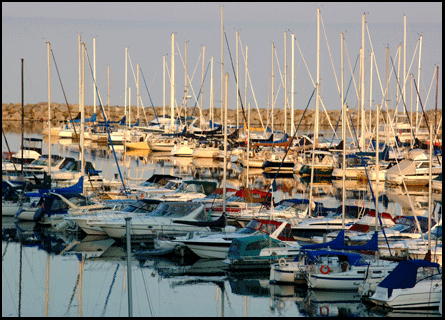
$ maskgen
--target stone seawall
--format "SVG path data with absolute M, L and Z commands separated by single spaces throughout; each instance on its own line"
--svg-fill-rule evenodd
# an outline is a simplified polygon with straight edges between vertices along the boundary
M 25 132 L 31 132 L 40 133 L 43 129 L 43 122 L 47 120 L 48 116 L 48 104 L 44 102 L 34 104 L 26 104 L 24 107 L 24 114 Z M 22 108 L 20 103 L 10 103 L 8 104 L 2 103 L 2 128 L 7 132 L 20 132 L 21 124 L 21 112 Z M 68 108 L 66 104 L 51 103 L 51 113 L 52 125 L 57 125 L 77 116 L 79 111 L 78 104 L 72 105 Z M 341 128 L 340 110 L 328 110 L 326 115 L 325 111 L 320 111 L 320 130 L 328 130 L 331 126 Z M 295 110 L 294 114 L 295 128 L 301 120 L 301 129 L 305 130 L 309 130 L 313 127 L 315 111 L 312 109 L 307 111 L 302 120 L 304 110 Z M 261 120 L 265 125 L 267 121 L 266 117 L 267 109 L 260 109 L 261 119 L 257 109 L 251 110 L 251 126 L 256 127 L 261 126 Z M 116 121 L 121 119 L 125 114 L 123 106 L 111 106 L 105 108 L 105 112 L 109 113 L 109 117 L 111 121 Z M 274 129 L 283 129 L 285 120 L 284 110 L 280 109 L 274 109 Z M 229 108 L 228 115 L 229 122 L 236 125 L 236 110 Z M 149 121 L 155 118 L 153 107 L 145 107 L 145 115 Z M 357 118 L 355 110 L 350 108 L 348 114 L 353 120 L 357 129 Z M 131 106 L 131 117 L 133 124 L 137 117 L 137 106 Z M 89 118 L 93 113 L 93 106 L 85 106 L 85 118 Z M 216 108 L 214 112 L 215 121 L 219 122 L 221 112 L 220 108 Z M 426 113 L 429 121 L 434 121 L 434 110 L 428 110 Z M 97 106 L 97 120 L 102 122 L 103 116 L 99 106 Z M 376 112 L 372 111 L 371 122 L 374 126 L 376 122 Z M 211 110 L 205 108 L 202 112 L 207 120 Z M 437 115 L 437 124 L 441 120 L 442 110 L 438 110 Z M 163 111 L 163 107 L 155 107 L 156 112 L 159 116 Z M 291 118 L 289 108 L 287 111 L 287 122 L 289 127 Z M 187 112 L 188 116 L 192 115 L 193 107 L 189 107 Z M 387 119 L 386 112 L 384 112 L 379 122 L 383 124 L 383 117 Z M 366 113 L 366 124 L 369 125 L 369 110 Z M 240 107 L 240 125 L 244 122 Z M 166 105 L 165 110 L 168 115 L 170 111 L 170 107 Z M 141 119 L 144 119 L 143 111 L 140 108 Z M 195 108 L 195 115 L 198 115 L 199 109 Z M 426 128 L 425 121 L 422 121 L 422 127 Z M 394 110 L 390 110 L 390 114 L 394 114 Z

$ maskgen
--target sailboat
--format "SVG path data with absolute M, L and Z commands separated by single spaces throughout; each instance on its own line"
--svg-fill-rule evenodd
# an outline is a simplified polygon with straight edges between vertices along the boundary
M 440 267 L 437 263 L 433 263 L 425 260 L 403 260 L 397 266 L 377 287 L 376 292 L 369 298 L 372 302 L 379 306 L 387 307 L 395 309 L 422 308 L 438 308 L 442 295 L 442 275 Z

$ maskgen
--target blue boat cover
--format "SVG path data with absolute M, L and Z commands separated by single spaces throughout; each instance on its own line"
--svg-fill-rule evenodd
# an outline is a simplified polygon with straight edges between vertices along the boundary
M 57 193 L 62 195 L 67 194 L 79 194 L 83 193 L 83 181 L 84 177 L 82 176 L 76 184 L 65 188 L 45 189 L 39 189 L 38 192 L 28 193 L 24 193 L 29 197 L 42 197 L 45 193 L 52 192 Z
M 430 262 L 426 260 L 419 260 L 404 260 L 400 261 L 398 265 L 394 269 L 378 286 L 380 287 L 387 288 L 389 292 L 389 298 L 391 295 L 393 289 L 400 289 L 413 288 L 417 281 L 417 269 L 421 267 L 431 267 L 436 268 L 440 271 L 440 265 L 437 263 Z
M 363 245 L 356 246 L 336 245 L 330 246 L 330 248 L 338 250 L 345 250 L 366 251 L 378 251 L 378 233 L 379 232 L 375 231 L 370 240 L 370 241 Z
M 335 246 L 335 249 L 340 246 L 344 246 L 344 230 L 341 230 L 335 239 L 331 241 L 323 243 L 317 244 L 307 245 L 303 245 L 301 248 L 301 250 L 310 250 L 324 248 L 334 248 Z
M 362 258 L 359 254 L 353 253 L 335 251 L 325 250 L 317 250 L 315 251 L 308 251 L 307 253 L 308 257 L 308 261 L 315 261 L 321 256 L 342 256 L 347 257 L 348 261 L 350 265 L 361 266 L 369 265 Z

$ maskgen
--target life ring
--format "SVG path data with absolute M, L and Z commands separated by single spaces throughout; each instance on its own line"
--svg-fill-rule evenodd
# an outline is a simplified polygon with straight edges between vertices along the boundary
M 285 258 L 280 258 L 279 261 L 279 265 L 280 267 L 284 267 L 286 263 L 286 262 Z
M 280 300 L 277 305 L 278 309 L 283 310 L 285 307 L 285 302 L 282 300 Z
M 144 193 L 141 193 L 140 196 L 141 199 L 144 199 L 145 196 Z
M 320 268 L 320 272 L 323 274 L 328 274 L 330 270 L 330 269 L 329 265 L 322 265 Z
M 329 307 L 327 306 L 321 306 L 319 312 L 320 310 L 320 314 L 321 316 L 325 316 L 329 315 Z M 326 313 L 322 312 L 325 310 L 326 310 Z

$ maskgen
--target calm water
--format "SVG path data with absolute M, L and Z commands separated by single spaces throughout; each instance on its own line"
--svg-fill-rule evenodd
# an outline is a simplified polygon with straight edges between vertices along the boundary
M 3 239 L 2 244 L 2 316 L 128 316 L 126 253 L 123 246 L 112 241 L 78 237 L 72 234 L 51 234 L 32 223 L 2 218 Z M 348 292 L 316 292 L 293 286 L 270 286 L 268 282 L 269 273 L 226 274 L 212 261 L 174 258 L 139 261 L 133 258 L 131 267 L 133 288 L 133 316 L 319 316 L 329 311 L 330 316 L 342 315 L 360 316 L 383 315 L 378 310 L 370 309 L 361 303 L 357 294 Z M 122 171 L 132 179 L 130 183 L 137 183 L 137 179 L 148 179 L 154 172 L 181 175 L 186 177 L 219 178 L 222 170 L 217 163 L 194 163 L 187 159 L 174 159 L 167 155 L 123 155 L 123 151 L 118 151 L 117 156 Z M 93 162 L 96 169 L 101 170 L 104 177 L 112 179 L 117 170 L 114 158 L 105 147 L 93 146 L 86 149 L 86 159 Z M 385 188 L 382 184 L 380 192 L 383 196 L 380 210 L 393 213 L 408 212 L 407 199 L 400 190 Z M 295 175 L 294 178 L 280 179 L 277 199 L 308 197 L 307 183 Z M 340 205 L 341 194 L 335 182 L 321 182 L 314 186 L 315 201 L 323 201 L 325 206 L 334 207 Z M 347 188 L 349 202 L 369 206 L 369 187 L 351 181 Z M 78 149 L 68 141 L 61 140 L 51 146 L 53 154 L 78 156 Z M 79 242 L 102 244 L 102 251 L 96 252 L 70 252 L 70 247 Z M 229 172 L 228 184 L 238 188 L 245 180 L 244 173 L 234 166 Z M 414 199 L 418 211 L 427 209 L 427 192 L 416 189 Z M 257 175 L 250 179 L 251 187 L 268 187 L 271 180 L 261 175 Z M 9 146 L 19 146 L 20 135 L 7 134 Z M 427 315 L 439 315 L 436 311 Z M 2 143 L 2 152 L 6 148 Z

